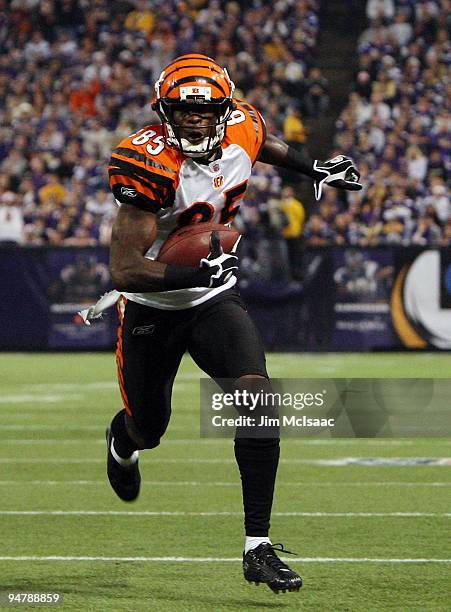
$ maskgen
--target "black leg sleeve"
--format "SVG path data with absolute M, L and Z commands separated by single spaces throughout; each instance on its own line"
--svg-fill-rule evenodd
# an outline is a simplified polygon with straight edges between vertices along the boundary
M 235 442 L 235 455 L 241 475 L 245 521 L 245 531 L 247 536 L 268 536 L 274 489 L 280 451 L 278 438 L 271 439 L 237 438 Z
M 114 447 L 119 456 L 125 458 L 130 457 L 135 450 L 139 450 L 136 444 L 128 434 L 125 423 L 125 417 L 126 413 L 124 409 L 121 409 L 114 417 L 111 423 L 111 429 L 114 440 Z

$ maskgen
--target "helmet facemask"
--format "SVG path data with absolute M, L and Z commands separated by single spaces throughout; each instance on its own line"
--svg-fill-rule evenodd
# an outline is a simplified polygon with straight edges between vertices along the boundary
M 226 124 L 234 108 L 231 99 L 225 98 L 207 102 L 199 99 L 188 99 L 185 103 L 167 98 L 160 100 L 156 109 L 162 121 L 166 131 L 166 140 L 170 145 L 180 149 L 182 153 L 190 157 L 205 157 L 219 147 L 225 136 Z M 214 115 L 214 121 L 208 124 L 191 122 L 184 123 L 176 120 L 176 112 L 198 114 L 210 113 Z M 198 132 L 199 136 L 205 134 L 204 138 L 197 143 L 198 138 L 190 140 L 188 134 L 190 132 Z

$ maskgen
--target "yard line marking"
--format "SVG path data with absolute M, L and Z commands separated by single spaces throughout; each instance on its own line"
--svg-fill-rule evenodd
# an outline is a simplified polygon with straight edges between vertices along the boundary
M 32 439 L 27 439 L 23 438 L 19 439 L 8 438 L 0 440 L 0 444 L 13 445 L 15 446 L 20 445 L 51 445 L 80 444 L 84 445 L 88 444 L 101 445 L 105 445 L 104 435 L 102 438 L 89 438 L 91 439 L 77 438 L 67 439 L 63 438 L 59 439 L 51 438 L 46 439 L 42 438 Z M 185 444 L 199 443 L 199 439 L 170 439 L 163 442 L 167 445 L 180 444 L 180 443 Z M 224 440 L 231 446 L 232 440 Z M 95 428 L 97 432 L 105 432 L 101 430 L 103 429 Z
M 102 428 L 98 426 L 77 426 L 69 427 L 53 425 L 0 425 L 0 431 L 4 430 L 5 431 L 56 431 L 72 432 L 75 431 L 94 431 L 101 432 Z
M 319 445 L 355 445 L 362 444 L 362 439 L 356 438 L 325 439 L 320 438 L 318 439 L 308 439 L 304 440 L 300 439 L 294 439 L 289 442 L 296 442 L 314 446 Z M 403 446 L 417 444 L 417 441 L 406 439 L 407 440 L 375 439 L 365 439 L 364 441 L 365 445 L 376 446 Z
M 103 438 L 104 431 L 103 427 L 87 426 L 70 428 L 60 427 L 54 427 L 52 431 L 72 432 L 80 430 L 95 431 L 102 435 L 102 438 L 86 439 L 82 437 L 74 439 L 56 438 L 19 438 L 21 439 L 6 438 L 1 440 L 2 444 L 26 445 L 39 444 L 64 444 L 68 443 L 73 444 L 77 443 L 82 444 L 106 444 Z M 176 438 L 162 441 L 165 444 L 224 444 L 230 445 L 233 439 L 214 439 L 192 438 Z M 38 431 L 45 431 L 51 429 L 45 426 L 17 426 L 0 426 L 0 430 L 20 431 L 28 429 Z M 323 444 L 327 441 L 301 440 L 292 440 L 291 443 L 299 444 L 309 446 L 316 442 Z M 377 446 L 391 445 L 385 441 Z M 396 445 L 404 445 L 403 442 L 396 441 Z M 332 445 L 338 444 L 338 441 L 330 441 Z M 172 432 L 182 429 L 174 428 Z M 353 440 L 362 445 L 361 441 Z M 410 446 L 413 441 L 407 441 Z
M 9 425 L 0 425 L 0 431 L 44 431 L 48 432 L 53 431 L 62 432 L 93 431 L 97 432 L 103 436 L 105 427 L 101 426 L 86 426 L 82 425 L 76 426 L 42 425 L 7 424 Z M 323 445 L 332 446 L 357 445 L 362 444 L 362 440 L 350 439 L 320 440 L 295 439 L 289 439 L 289 445 Z M 163 444 L 187 444 L 196 443 L 217 445 L 220 444 L 230 444 L 232 439 L 214 438 L 191 438 L 165 439 Z M 407 440 L 364 440 L 365 446 L 403 446 L 417 444 L 417 441 Z M 186 427 L 171 426 L 171 432 L 182 431 L 186 432 Z M 285 438 L 284 442 L 286 445 L 287 441 Z
M 316 440 L 302 439 L 284 439 L 284 444 L 289 443 L 289 445 L 299 445 L 314 446 L 319 445 L 332 446 L 336 445 L 338 446 L 359 445 L 363 443 L 367 446 L 403 446 L 417 444 L 422 441 L 404 440 L 379 440 L 365 439 L 362 443 L 362 439 L 320 439 Z M 105 428 L 103 425 L 97 426 L 87 426 L 81 425 L 77 426 L 41 425 L 7 424 L 9 425 L 0 425 L 0 431 L 58 431 L 63 432 L 86 431 L 95 431 L 103 436 Z M 195 437 L 191 438 L 164 439 L 164 444 L 170 443 L 185 444 L 196 443 L 217 445 L 218 444 L 230 444 L 231 439 L 217 438 L 206 438 Z M 187 427 L 179 427 L 170 425 L 170 432 L 181 431 L 187 432 Z
M 276 486 L 303 487 L 307 486 L 320 487 L 335 487 L 339 486 L 352 487 L 387 487 L 391 486 L 402 487 L 451 487 L 451 482 L 442 481 L 426 482 L 415 482 L 377 481 L 371 482 L 335 481 L 314 482 L 296 481 L 281 481 Z M 68 485 L 78 485 L 82 486 L 97 485 L 102 485 L 106 483 L 106 480 L 0 480 L 0 486 L 10 486 L 37 485 L 41 486 Z M 150 486 L 178 486 L 221 487 L 241 487 L 240 482 L 226 481 L 174 481 L 144 480 L 141 485 Z
M 368 458 L 312 459 L 280 459 L 279 463 L 291 465 L 306 465 L 319 466 L 342 467 L 360 466 L 367 467 L 417 467 L 440 466 L 447 466 L 451 465 L 451 458 L 444 457 L 426 458 L 422 457 L 412 458 L 405 457 L 397 458 L 381 458 L 372 457 Z M 97 464 L 104 463 L 104 459 L 88 458 L 79 459 L 63 458 L 0 458 L 0 464 Z M 228 464 L 236 464 L 235 459 L 229 458 L 145 458 L 140 462 L 144 465 L 163 464 L 219 464 L 223 465 Z
M 221 558 L 209 557 L 177 557 L 173 556 L 151 557 L 142 557 L 90 556 L 51 556 L 0 556 L 0 561 L 55 561 L 70 562 L 74 561 L 127 562 L 164 562 L 187 563 L 219 563 L 223 562 L 227 563 L 231 562 L 235 563 L 242 562 L 242 558 L 238 557 Z M 288 561 L 298 563 L 393 563 L 400 564 L 407 563 L 412 564 L 435 563 L 446 564 L 451 563 L 451 559 L 423 558 L 350 558 L 343 557 L 341 558 L 314 557 L 296 557 L 288 559 Z M 281 559 L 286 559 L 282 555 Z
M 84 439 L 81 438 L 77 439 L 7 439 L 1 440 L 1 445 L 15 445 L 13 446 L 22 445 L 55 445 L 78 444 L 88 444 L 105 445 L 105 440 L 97 439 Z
M 21 395 L 17 394 L 12 394 L 8 395 L 4 395 L 0 397 L 0 404 L 23 403 L 57 403 L 69 400 L 81 400 L 85 396 L 78 394 L 65 394 L 43 395 L 41 396 L 32 394 L 28 395 L 24 394 Z
M 0 511 L 0 515 L 9 516 L 142 516 L 155 517 L 166 516 L 181 517 L 185 516 L 192 517 L 242 516 L 242 512 L 228 511 L 127 511 L 114 511 L 72 510 L 68 511 L 64 510 L 26 510 L 21 511 L 11 510 Z M 273 512 L 272 515 L 282 517 L 313 517 L 330 518 L 341 517 L 358 518 L 389 517 L 412 518 L 434 517 L 435 518 L 446 518 L 451 517 L 451 513 L 398 512 L 382 512 L 378 513 L 356 512 L 339 512 L 335 513 L 319 512 Z
M 17 385 L 20 389 L 28 391 L 37 391 L 41 390 L 50 391 L 79 390 L 80 388 L 97 390 L 106 389 L 119 389 L 117 380 L 108 380 L 106 381 L 83 382 L 69 383 L 26 383 L 19 385 Z M 200 381 L 201 377 L 199 374 L 191 373 L 179 373 L 177 376 L 177 381 Z

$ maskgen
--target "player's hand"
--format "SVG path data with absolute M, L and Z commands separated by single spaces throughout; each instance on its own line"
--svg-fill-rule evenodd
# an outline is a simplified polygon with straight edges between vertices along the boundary
M 239 236 L 232 249 L 230 254 L 224 253 L 220 243 L 219 235 L 216 231 L 212 231 L 210 238 L 210 252 L 207 258 L 203 258 L 200 263 L 201 272 L 208 273 L 205 286 L 212 288 L 226 284 L 235 273 L 238 268 L 238 259 L 237 250 L 241 237 Z
M 314 180 L 315 197 L 317 201 L 321 198 L 323 184 L 327 184 L 337 188 L 355 191 L 362 189 L 362 185 L 358 182 L 360 178 L 360 174 L 354 164 L 353 160 L 349 157 L 343 155 L 339 155 L 327 161 L 314 160 L 313 169 L 317 172 L 317 176 Z

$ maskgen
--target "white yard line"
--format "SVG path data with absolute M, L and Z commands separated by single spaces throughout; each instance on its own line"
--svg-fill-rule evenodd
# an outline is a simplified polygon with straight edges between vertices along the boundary
M 105 444 L 104 438 L 88 438 L 80 437 L 78 438 L 5 438 L 1 440 L 1 444 L 16 445 L 42 445 L 47 444 L 51 445 L 58 444 Z M 83 431 L 95 431 L 103 435 L 104 431 L 102 427 L 89 426 L 71 427 L 67 428 L 63 427 L 29 426 L 11 426 L 5 425 L 0 427 L 0 430 L 13 431 L 29 430 L 40 431 L 59 431 L 67 433 L 80 430 Z M 215 439 L 209 438 L 178 438 L 174 439 L 163 439 L 162 445 L 173 444 L 196 444 L 200 443 L 205 444 L 231 444 L 232 438 L 219 438 Z M 368 445 L 367 441 L 357 440 L 302 440 L 299 439 L 295 440 L 291 440 L 290 444 L 294 443 L 308 446 L 321 444 L 327 446 L 337 445 L 337 446 L 361 444 Z M 412 445 L 413 441 L 409 440 L 403 441 L 398 441 L 372 440 L 372 446 L 397 446 Z
M 338 446 L 359 445 L 363 444 L 366 446 L 409 446 L 423 442 L 423 440 L 413 440 L 407 439 L 403 440 L 379 439 L 355 439 L 351 438 L 333 439 L 312 439 L 293 438 L 285 439 L 282 443 L 296 444 L 310 446 L 324 445 L 325 446 Z M 78 425 L 64 426 L 66 425 L 37 425 L 33 424 L 29 425 L 19 424 L 0 424 L 0 431 L 34 431 L 53 432 L 96 431 L 103 434 L 107 423 L 105 421 L 105 426 L 101 425 L 94 426 Z M 163 444 L 172 443 L 188 444 L 195 442 L 205 444 L 223 444 L 230 443 L 230 438 L 206 438 L 194 437 L 192 438 L 163 439 Z M 171 432 L 178 430 L 188 432 L 188 428 L 173 427 L 169 425 Z M 446 444 L 446 439 L 442 442 Z
M 98 426 L 74 426 L 46 425 L 24 425 L 10 424 L 8 425 L 0 425 L 0 431 L 47 431 L 45 432 L 54 431 L 68 432 L 81 431 L 91 431 L 102 432 L 102 428 Z
M 101 438 L 91 438 L 87 439 L 81 438 L 64 439 L 66 438 L 57 439 L 53 438 L 49 439 L 40 438 L 32 439 L 20 439 L 6 438 L 0 440 L 0 445 L 24 446 L 31 445 L 29 446 L 36 445 L 42 446 L 47 445 L 51 446 L 56 445 L 64 445 L 69 444 L 74 445 L 78 444 L 84 446 L 89 444 L 98 445 L 105 445 L 105 439 L 103 435 Z M 197 444 L 201 441 L 198 439 L 172 439 L 163 441 L 165 445 L 192 444 Z M 230 446 L 233 441 L 230 439 L 226 440 L 221 440 L 222 443 L 227 442 Z M 104 430 L 97 428 L 93 428 L 98 432 L 104 434 Z
M 335 467 L 351 467 L 355 466 L 372 467 L 427 467 L 430 465 L 448 467 L 451 463 L 451 459 L 439 457 L 431 458 L 425 458 L 419 457 L 415 458 L 403 457 L 392 458 L 368 457 L 358 458 L 320 459 L 281 459 L 280 464 L 297 465 L 328 466 Z M 88 458 L 79 459 L 65 458 L 31 458 L 27 459 L 19 458 L 0 458 L 0 464 L 62 464 L 66 465 L 79 464 L 97 464 L 104 463 L 104 459 Z M 156 458 L 154 459 L 144 458 L 141 463 L 145 465 L 180 464 L 236 464 L 235 459 L 229 458 L 187 458 Z M 421 463 L 421 461 L 427 461 L 432 463 Z
M 193 517 L 242 516 L 242 512 L 220 511 L 201 512 L 179 511 L 123 511 L 65 510 L 6 510 L 0 511 L 0 515 L 5 516 L 125 516 L 137 516 L 158 517 L 162 516 L 177 517 Z M 383 517 L 404 518 L 447 518 L 451 517 L 451 513 L 398 512 L 339 512 L 335 513 L 319 512 L 273 512 L 272 516 L 286 517 L 341 518 L 379 518 Z
M 376 481 L 372 482 L 334 481 L 327 482 L 281 481 L 276 485 L 279 487 L 321 487 L 325 488 L 332 487 L 391 487 L 389 486 L 413 488 L 420 487 L 451 487 L 451 482 L 442 481 L 426 482 L 416 482 Z M 0 486 L 53 486 L 57 485 L 76 486 L 96 486 L 106 484 L 106 480 L 0 480 Z M 226 481 L 160 481 L 156 480 L 148 481 L 144 480 L 141 485 L 150 486 L 161 486 L 165 487 L 169 486 L 208 487 L 241 487 L 240 482 Z
M 142 557 L 88 556 L 0 556 L 0 561 L 51 561 L 74 562 L 78 561 L 97 562 L 149 562 L 200 563 L 239 563 L 243 559 L 239 557 L 226 558 L 204 557 L 164 557 Z M 451 559 L 423 558 L 350 558 L 343 557 L 341 558 L 325 557 L 294 557 L 287 560 L 291 563 L 371 563 L 418 564 L 431 563 L 446 564 L 451 563 Z
M 81 390 L 79 389 L 87 390 L 118 389 L 118 381 L 113 379 L 113 380 L 87 382 L 63 383 L 26 383 L 16 386 L 22 391 L 36 392 L 37 391 L 60 391 Z M 191 373 L 181 373 L 177 375 L 177 382 L 184 381 L 200 381 L 200 378 L 199 374 Z
M 0 404 L 32 403 L 34 404 L 51 403 L 62 403 L 68 401 L 79 401 L 83 399 L 85 395 L 75 394 L 54 394 L 50 395 L 20 394 L 12 394 L 8 395 L 4 395 L 0 397 Z

